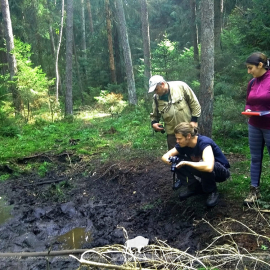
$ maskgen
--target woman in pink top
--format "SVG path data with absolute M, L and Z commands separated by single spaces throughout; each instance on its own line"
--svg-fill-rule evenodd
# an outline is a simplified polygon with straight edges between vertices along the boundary
M 249 116 L 248 124 L 249 138 L 249 144 L 251 156 L 251 162 L 250 173 L 251 179 L 250 192 L 244 202 L 245 204 L 252 203 L 261 197 L 260 190 L 259 190 L 262 167 L 262 163 L 264 146 L 266 145 L 270 156 L 270 114 L 262 116 Z M 247 58 L 246 63 L 248 73 L 252 75 L 253 79 L 249 82 L 248 86 L 246 102 L 245 111 L 270 111 L 270 69 L 269 71 L 270 61 L 263 53 L 257 52 L 252 54 Z

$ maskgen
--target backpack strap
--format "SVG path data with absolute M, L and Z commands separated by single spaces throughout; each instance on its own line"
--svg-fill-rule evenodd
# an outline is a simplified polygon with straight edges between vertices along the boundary
M 156 108 L 157 118 L 159 113 L 158 109 L 158 105 L 157 94 L 155 94 L 154 97 Z

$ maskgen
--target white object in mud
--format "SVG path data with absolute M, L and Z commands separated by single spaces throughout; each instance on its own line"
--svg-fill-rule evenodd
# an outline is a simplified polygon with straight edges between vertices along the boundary
M 132 239 L 130 239 L 125 242 L 125 246 L 131 251 L 132 248 L 137 248 L 137 249 L 140 254 L 141 249 L 148 245 L 149 241 L 150 240 L 141 236 L 138 236 Z

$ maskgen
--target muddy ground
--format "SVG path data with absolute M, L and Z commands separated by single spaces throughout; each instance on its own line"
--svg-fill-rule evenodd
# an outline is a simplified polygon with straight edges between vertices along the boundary
M 268 213 L 260 214 L 253 210 L 243 206 L 241 201 L 229 200 L 226 194 L 221 193 L 219 204 L 215 207 L 210 209 L 205 206 L 206 194 L 190 198 L 183 202 L 179 202 L 178 195 L 179 191 L 172 191 L 172 174 L 169 166 L 164 164 L 158 159 L 135 159 L 128 162 L 100 164 L 95 171 L 85 173 L 88 164 L 80 158 L 67 154 L 60 156 L 42 156 L 28 157 L 17 162 L 23 165 L 28 163 L 47 160 L 58 165 L 57 170 L 47 172 L 46 176 L 41 178 L 35 173 L 29 175 L 21 176 L 0 184 L 1 195 L 6 197 L 7 203 L 13 207 L 11 217 L 0 225 L 0 253 L 6 253 L 55 251 L 67 249 L 85 249 L 116 244 L 124 244 L 125 239 L 122 227 L 127 231 L 129 239 L 140 235 L 150 239 L 149 244 L 155 243 L 157 239 L 163 240 L 172 247 L 183 250 L 187 250 L 190 254 L 195 254 L 209 245 L 218 234 L 214 228 L 232 232 L 247 231 L 240 223 L 228 221 L 224 224 L 219 224 L 227 219 L 235 219 L 260 234 L 270 236 L 270 232 L 268 223 L 270 217 Z M 48 257 L 37 257 L 39 258 L 0 257 L 0 269 L 28 269 L 78 269 L 79 263 L 68 256 Z M 224 237 L 216 244 L 222 244 L 235 242 L 240 249 L 250 252 L 261 252 L 269 247 L 269 241 L 251 235 L 237 234 L 232 238 Z M 59 237 L 81 228 L 85 234 L 75 241 L 76 245 L 67 247 L 66 239 Z M 227 158 L 233 163 L 242 157 L 232 155 Z M 235 269 L 228 266 L 223 269 Z

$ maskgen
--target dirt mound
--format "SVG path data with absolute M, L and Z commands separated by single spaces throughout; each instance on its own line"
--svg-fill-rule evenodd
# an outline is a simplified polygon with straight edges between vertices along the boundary
M 109 164 L 101 168 L 90 176 L 84 177 L 77 170 L 74 175 L 60 176 L 54 172 L 41 179 L 34 175 L 11 180 L 5 183 L 1 183 L 1 190 L 8 200 L 9 204 L 13 205 L 12 217 L 0 226 L 0 252 L 35 252 L 52 251 L 75 248 L 86 249 L 101 246 L 116 244 L 124 244 L 125 240 L 123 229 L 124 227 L 130 239 L 140 235 L 149 239 L 152 244 L 158 239 L 162 240 L 174 248 L 185 250 L 192 254 L 206 247 L 218 233 L 214 227 L 227 218 L 239 220 L 259 232 L 269 233 L 262 222 L 262 218 L 252 210 L 243 209 L 241 203 L 228 201 L 225 194 L 221 194 L 220 202 L 215 208 L 209 209 L 205 207 L 206 195 L 197 196 L 180 203 L 178 199 L 178 192 L 172 190 L 172 174 L 169 167 L 158 160 L 151 162 L 143 160 L 133 160 L 132 162 Z M 49 265 L 51 269 L 75 269 L 79 267 L 78 263 L 73 259 L 68 257 L 60 257 L 17 260 L 11 257 L 9 258 L 0 258 L 0 269 L 44 269 Z M 266 245 L 264 241 L 252 236 L 244 236 L 238 235 L 236 239 L 238 244 L 249 251 L 259 250 L 261 246 Z M 64 238 L 58 238 L 79 228 L 84 234 L 78 246 L 66 247 Z M 231 222 L 229 227 L 236 230 L 243 226 L 239 223 Z M 221 244 L 231 239 L 222 238 Z M 208 221 L 213 227 L 208 224 L 204 220 Z

